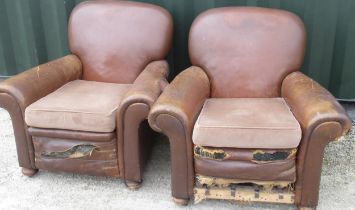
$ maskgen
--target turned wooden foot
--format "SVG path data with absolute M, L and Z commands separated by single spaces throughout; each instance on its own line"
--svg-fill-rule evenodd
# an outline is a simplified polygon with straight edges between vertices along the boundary
M 136 190 L 141 187 L 142 183 L 142 181 L 138 182 L 134 181 L 125 180 L 125 184 L 128 188 L 132 190 Z
M 301 210 L 316 210 L 316 207 L 304 207 L 298 206 L 298 209 Z
M 177 205 L 184 206 L 188 205 L 189 200 L 187 199 L 182 199 L 173 197 L 173 200 Z
M 22 168 L 22 174 L 26 176 L 31 177 L 37 173 L 38 171 L 38 169 L 24 168 Z

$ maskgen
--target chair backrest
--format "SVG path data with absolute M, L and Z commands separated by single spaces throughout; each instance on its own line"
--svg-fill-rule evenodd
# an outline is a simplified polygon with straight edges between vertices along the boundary
M 172 32 L 173 28 L 171 15 L 164 9 L 160 7 L 143 3 L 124 1 L 88 1 L 80 4 L 74 8 L 69 19 L 68 30 L 69 47 L 72 53 L 77 55 L 81 60 L 83 64 L 83 79 L 105 82 L 120 83 L 132 83 L 149 62 L 156 60 L 164 59 L 170 49 L 172 38 Z
M 193 65 L 198 66 L 204 69 L 209 77 L 211 82 L 211 97 L 223 98 L 244 97 L 275 97 L 280 96 L 281 83 L 287 74 L 297 70 L 301 67 L 303 60 L 305 48 L 305 29 L 302 21 L 295 15 L 286 11 L 273 9 L 250 7 L 228 7 L 208 10 L 197 17 L 192 24 L 189 37 L 189 51 L 190 59 Z

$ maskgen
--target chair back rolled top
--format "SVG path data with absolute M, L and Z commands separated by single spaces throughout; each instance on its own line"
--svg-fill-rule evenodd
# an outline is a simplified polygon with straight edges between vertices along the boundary
M 80 4 L 74 8 L 69 19 L 68 28 L 68 38 L 70 51 L 78 56 L 81 60 L 83 64 L 83 79 L 103 82 L 120 83 L 132 83 L 149 62 L 162 59 L 166 57 L 171 45 L 173 25 L 171 15 L 164 9 L 160 7 L 143 3 L 123 1 L 88 1 Z
M 304 56 L 306 35 L 303 22 L 295 15 L 286 11 L 274 9 L 251 7 L 227 7 L 225 8 L 218 8 L 209 10 L 201 14 L 196 18 L 191 27 L 189 37 L 189 55 L 192 64 L 200 67 L 206 71 L 211 83 L 211 97 L 222 98 L 255 97 L 276 97 L 280 96 L 281 86 L 282 81 L 289 73 L 299 70 L 302 64 Z

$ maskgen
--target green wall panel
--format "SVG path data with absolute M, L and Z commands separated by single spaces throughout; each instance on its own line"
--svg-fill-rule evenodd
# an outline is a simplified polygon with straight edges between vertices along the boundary
M 337 98 L 355 100 L 355 0 L 343 0 L 339 1 L 331 0 L 142 0 L 140 1 L 160 5 L 172 13 L 174 20 L 174 45 L 168 59 L 172 69 L 170 79 L 190 65 L 187 52 L 187 42 L 189 28 L 194 18 L 201 12 L 210 8 L 228 6 L 255 6 L 285 9 L 295 13 L 302 18 L 306 25 L 308 36 L 307 50 L 304 64 L 301 70 L 305 73 L 318 81 L 332 92 Z M 12 76 L 38 64 L 63 56 L 69 53 L 67 46 L 67 19 L 74 6 L 83 1 L 79 0 L 0 0 L 0 77 Z

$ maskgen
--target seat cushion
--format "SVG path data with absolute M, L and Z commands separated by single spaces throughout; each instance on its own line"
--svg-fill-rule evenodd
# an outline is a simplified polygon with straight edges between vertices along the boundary
M 213 98 L 206 101 L 198 118 L 193 131 L 193 141 L 195 145 L 217 147 L 248 148 L 282 149 L 293 148 L 297 147 L 301 138 L 301 129 L 299 124 L 293 115 L 283 98 L 225 98 L 221 99 Z
M 25 113 L 25 120 L 28 126 L 43 128 L 48 128 L 74 130 L 94 132 L 111 132 L 115 130 L 116 126 L 116 112 L 125 93 L 127 92 L 131 85 L 129 84 L 118 84 L 79 80 L 76 80 L 68 83 L 52 93 L 35 102 L 26 108 Z

